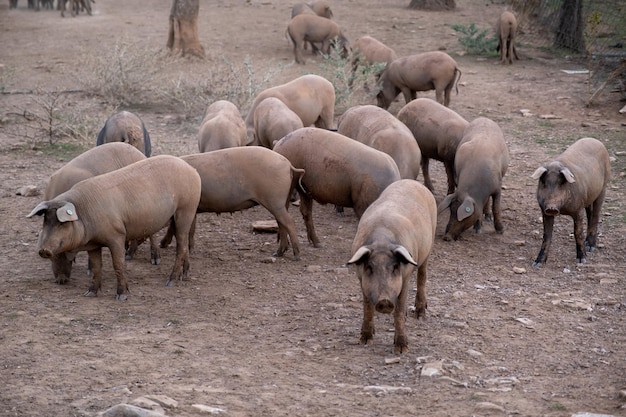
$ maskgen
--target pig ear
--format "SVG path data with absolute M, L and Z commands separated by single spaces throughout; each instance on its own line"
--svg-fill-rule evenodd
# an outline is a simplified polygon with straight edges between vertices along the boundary
M 537 168 L 533 174 L 532 173 L 531 178 L 536 180 L 540 178 L 547 170 L 548 169 L 542 166 L 538 168 Z
M 371 249 L 365 246 L 363 246 L 358 249 L 352 257 L 347 263 L 348 265 L 352 264 L 356 264 L 364 262 L 365 258 L 369 256 L 371 253 Z
M 35 215 L 43 215 L 43 214 L 48 208 L 48 203 L 49 202 L 45 201 L 40 203 L 25 217 L 29 218 Z
M 455 194 L 448 194 L 444 199 L 439 205 L 438 208 L 438 214 L 440 214 L 446 209 L 449 207 L 452 201 L 455 196 Z
M 78 220 L 78 216 L 77 216 L 75 207 L 71 202 L 66 202 L 62 207 L 58 208 L 56 212 L 57 218 L 60 222 L 74 221 Z
M 393 251 L 394 255 L 395 255 L 403 259 L 405 263 L 409 263 L 418 266 L 417 262 L 414 260 L 408 250 L 403 246 L 397 246 Z
M 461 221 L 468 217 L 470 217 L 474 212 L 474 210 L 475 204 L 473 199 L 469 197 L 468 196 L 458 208 L 457 211 L 457 217 L 458 221 Z
M 563 167 L 560 169 L 560 173 L 563 174 L 568 183 L 574 183 L 575 181 L 575 179 L 573 174 L 567 167 Z

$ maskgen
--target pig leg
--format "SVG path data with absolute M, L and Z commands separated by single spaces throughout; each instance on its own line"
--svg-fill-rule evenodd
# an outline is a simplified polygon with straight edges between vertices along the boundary
M 407 300 L 408 294 L 406 282 L 403 285 L 399 295 L 397 304 L 393 314 L 394 318 L 394 327 L 395 331 L 394 338 L 394 353 L 399 354 L 408 352 L 408 340 L 405 329 L 405 323 L 407 311 Z
M 150 243 L 151 263 L 153 265 L 159 265 L 161 260 L 159 248 L 157 243 L 157 239 L 155 234 L 149 236 Z
M 576 258 L 577 262 L 582 264 L 586 263 L 586 252 L 583 238 L 584 234 L 584 222 L 583 211 L 582 209 L 574 216 L 572 216 L 574 220 L 574 234 L 576 245 Z
M 595 250 L 597 243 L 598 227 L 602 204 L 603 204 L 605 192 L 603 191 L 600 195 L 590 206 L 586 208 L 587 216 L 587 236 L 585 240 L 585 246 L 587 250 L 591 252 Z
M 167 248 L 171 242 L 176 231 L 175 225 L 173 221 L 174 220 L 171 220 L 168 227 L 167 231 L 165 235 L 161 240 L 160 243 L 160 247 L 163 248 Z
M 125 239 L 122 238 L 113 242 L 108 245 L 111 255 L 112 261 L 117 283 L 116 298 L 119 301 L 125 301 L 127 298 L 129 293 L 127 281 L 124 273 L 125 251 Z
M 176 244 L 176 259 L 172 271 L 166 284 L 168 286 L 172 286 L 177 279 L 184 280 L 188 280 L 189 260 L 189 236 L 195 216 L 195 211 L 193 216 L 184 215 L 189 213 L 176 212 L 174 216 Z
M 418 267 L 417 274 L 417 289 L 415 303 L 416 318 L 419 319 L 420 317 L 425 319 L 425 315 L 427 307 L 426 290 L 427 274 L 427 270 L 428 258 Z
M 455 190 L 456 186 L 455 179 L 454 160 L 450 162 L 444 163 L 444 165 L 447 177 L 447 181 L 448 189 L 447 194 L 453 194 Z
M 543 212 L 543 239 L 541 248 L 536 259 L 533 263 L 533 267 L 538 267 L 545 263 L 547 260 L 552 238 L 553 226 L 555 217 L 547 215 Z
M 361 332 L 360 343 L 363 344 L 367 344 L 369 340 L 373 339 L 375 333 L 374 318 L 375 306 L 371 302 L 367 296 L 363 293 L 363 319 Z
M 409 103 L 411 101 L 416 98 L 416 93 L 408 88 L 409 87 L 404 87 L 400 89 L 402 90 L 401 91 L 405 100 L 405 103 Z
M 56 255 L 51 258 L 52 268 L 53 274 L 58 284 L 66 284 L 69 280 L 71 275 L 72 265 L 71 255 L 67 253 L 63 253 Z
M 312 246 L 319 248 L 320 246 L 320 242 L 316 234 L 313 223 L 312 214 L 312 210 L 313 202 L 312 198 L 305 193 L 301 191 L 300 196 L 301 203 L 299 208 L 303 218 L 306 227 L 308 240 L 314 245 Z
M 493 219 L 496 232 L 502 234 L 503 232 L 503 228 L 501 210 L 501 194 L 499 192 L 492 196 Z
M 91 285 L 88 290 L 83 296 L 90 297 L 95 297 L 100 289 L 102 280 L 102 247 L 89 251 L 88 250 L 89 263 L 92 269 L 92 281 Z
M 426 158 L 422 156 L 421 163 L 420 163 L 422 171 L 424 178 L 424 185 L 432 192 L 430 193 L 434 193 L 434 187 L 433 187 L 429 173 L 429 158 Z M 450 186 L 448 186 L 448 194 L 451 194 L 449 190 L 450 190 Z M 451 180 L 448 180 L 448 185 L 450 181 Z M 446 166 L 446 170 L 447 172 L 447 168 Z
M 280 211 L 273 213 L 277 221 L 279 228 L 279 248 L 275 255 L 276 256 L 282 256 L 289 247 L 289 240 L 293 248 L 294 259 L 298 260 L 300 250 L 295 224 L 292 217 L 288 213 L 286 209 L 282 208 Z

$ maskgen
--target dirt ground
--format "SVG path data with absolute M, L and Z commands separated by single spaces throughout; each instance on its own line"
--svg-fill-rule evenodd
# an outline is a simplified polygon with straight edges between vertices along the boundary
M 75 88 L 79 47 L 97 52 L 124 35 L 148 47 L 166 46 L 170 0 L 131 2 L 120 0 L 97 0 L 93 15 L 61 18 L 57 11 L 32 12 L 23 0 L 16 11 L 0 4 L 0 71 L 4 71 L 0 111 L 0 267 L 4 274 L 0 292 L 0 416 L 92 416 L 114 405 L 150 395 L 168 396 L 178 404 L 165 410 L 168 416 L 195 416 L 210 412 L 227 416 L 475 416 L 487 415 L 568 416 L 583 412 L 626 416 L 626 196 L 626 117 L 617 112 L 624 105 L 607 89 L 592 108 L 585 108 L 586 76 L 561 72 L 585 68 L 580 62 L 520 44 L 521 59 L 512 66 L 497 65 L 497 59 L 464 55 L 450 24 L 490 26 L 503 7 L 487 1 L 459 0 L 457 11 L 444 13 L 406 10 L 407 0 L 333 1 L 335 17 L 352 40 L 367 33 L 393 47 L 402 55 L 443 48 L 455 58 L 463 72 L 459 94 L 452 97 L 451 108 L 469 120 L 482 115 L 495 120 L 503 130 L 512 158 L 503 188 L 504 235 L 496 234 L 489 223 L 479 236 L 468 230 L 456 243 L 441 240 L 448 214 L 441 214 L 429 269 L 427 320 L 408 319 L 409 354 L 393 355 L 393 324 L 390 316 L 376 315 L 377 333 L 371 345 L 359 345 L 362 310 L 360 287 L 354 271 L 345 266 L 358 222 L 350 209 L 340 218 L 331 206 L 314 206 L 314 220 L 324 248 L 308 246 L 302 216 L 292 207 L 302 246 L 301 261 L 270 257 L 276 246 L 275 234 L 252 234 L 251 223 L 272 218 L 262 207 L 234 214 L 200 216 L 195 249 L 191 256 L 191 280 L 169 288 L 164 285 L 173 262 L 174 248 L 164 249 L 160 266 L 151 266 L 146 244 L 126 267 L 131 294 L 127 302 L 115 301 L 115 281 L 107 250 L 102 293 L 96 298 L 82 297 L 89 284 L 85 253 L 80 254 L 68 285 L 55 284 L 48 261 L 37 256 L 36 247 L 41 218 L 25 218 L 42 196 L 16 196 L 18 188 L 31 184 L 43 189 L 50 174 L 71 158 L 32 147 L 29 139 L 15 136 L 16 113 L 37 98 L 27 91 Z M 604 141 L 612 157 L 612 177 L 603 209 L 599 250 L 588 255 L 587 265 L 576 265 L 571 218 L 557 219 L 550 260 L 540 270 L 530 266 L 541 245 L 542 225 L 531 172 L 578 138 L 592 136 Z M 210 1 L 200 2 L 200 37 L 210 60 L 221 55 L 236 63 L 249 57 L 259 64 L 278 62 L 287 67 L 278 84 L 317 69 L 321 58 L 307 56 L 307 66 L 292 65 L 293 54 L 284 36 L 292 2 L 286 0 Z M 153 139 L 153 153 L 185 154 L 195 150 L 195 126 L 185 128 L 176 113 L 148 107 L 134 110 L 145 121 Z M 73 94 L 71 100 L 75 109 L 97 108 L 93 116 L 104 122 L 108 111 L 93 95 Z M 446 178 L 440 163 L 431 163 L 438 201 L 444 197 Z M 404 103 L 400 99 L 389 110 L 395 114 Z

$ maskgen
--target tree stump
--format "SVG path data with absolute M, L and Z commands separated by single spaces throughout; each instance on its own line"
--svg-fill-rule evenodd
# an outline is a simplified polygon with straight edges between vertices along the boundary
M 169 29 L 167 45 L 171 52 L 183 56 L 195 56 L 201 58 L 205 57 L 204 47 L 200 43 L 198 33 L 199 0 L 173 0 L 169 21 Z

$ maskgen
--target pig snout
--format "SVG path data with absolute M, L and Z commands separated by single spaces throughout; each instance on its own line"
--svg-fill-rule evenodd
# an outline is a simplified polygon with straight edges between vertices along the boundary
M 544 210 L 545 214 L 551 216 L 555 216 L 559 215 L 560 211 L 558 207 L 556 206 L 547 206 Z
M 39 250 L 39 256 L 47 259 L 52 258 L 53 254 L 51 250 L 47 249 L 44 248 Z
M 388 299 L 381 299 L 383 300 L 379 300 L 375 305 L 375 308 L 377 312 L 385 314 L 389 314 L 393 312 L 395 306 L 394 302 Z

